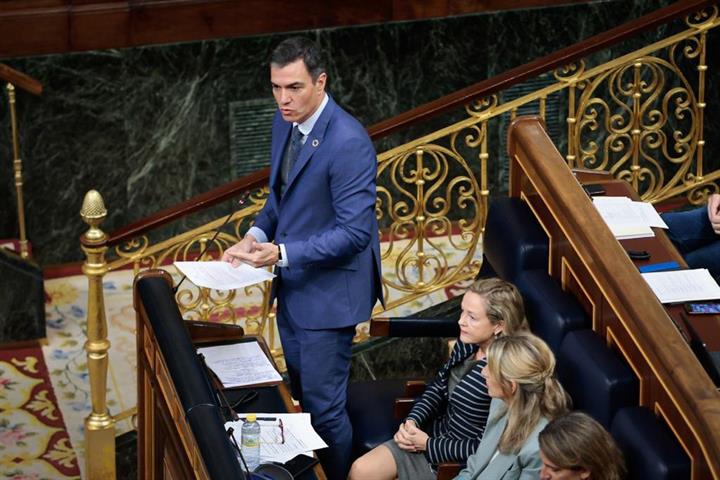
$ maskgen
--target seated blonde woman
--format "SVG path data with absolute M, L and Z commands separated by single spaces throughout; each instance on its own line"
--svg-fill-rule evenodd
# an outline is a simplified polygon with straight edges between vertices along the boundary
M 553 419 L 539 434 L 540 455 L 542 462 L 540 480 L 621 480 L 625 475 L 624 459 L 612 437 L 596 420 L 582 412 L 571 412 Z
M 509 335 L 527 327 L 521 295 L 513 285 L 497 278 L 476 280 L 464 295 L 461 306 L 462 310 L 459 322 L 460 334 L 449 359 L 417 402 L 393 438 L 356 460 L 351 469 L 349 478 L 357 480 L 407 479 L 418 480 L 435 479 L 434 466 L 443 462 L 464 462 L 479 444 L 487 421 L 490 399 L 482 372 L 486 364 L 486 352 L 489 345 L 505 334 Z
M 519 333 L 513 336 L 499 338 L 490 344 L 487 354 L 487 366 L 483 372 L 486 379 L 488 391 L 492 399 L 487 426 L 478 450 L 468 458 L 467 467 L 455 478 L 463 480 L 511 480 L 516 479 L 537 480 L 541 465 L 538 442 L 539 433 L 551 419 L 567 411 L 569 401 L 565 392 L 554 376 L 555 360 L 552 352 L 543 340 L 529 333 Z

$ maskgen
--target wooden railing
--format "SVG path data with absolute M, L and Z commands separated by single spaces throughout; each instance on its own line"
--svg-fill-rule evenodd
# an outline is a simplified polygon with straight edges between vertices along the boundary
M 638 69 L 653 59 L 648 55 L 664 48 L 672 52 L 684 40 L 703 46 L 696 53 L 699 95 L 690 94 L 695 115 L 704 113 L 705 32 L 719 24 L 716 1 L 685 0 L 570 47 L 397 116 L 368 128 L 374 141 L 411 126 L 417 126 L 445 112 L 464 106 L 467 118 L 378 155 L 378 198 L 376 209 L 383 240 L 382 251 L 385 295 L 391 307 L 474 277 L 480 266 L 478 255 L 490 191 L 487 171 L 490 161 L 500 165 L 500 159 L 490 157 L 488 146 L 488 122 L 508 113 L 513 119 L 520 105 L 536 104 L 542 116 L 549 95 L 568 91 L 568 151 L 565 160 L 573 167 L 584 166 L 583 155 L 591 155 L 584 147 L 580 128 L 592 122 L 575 108 L 576 93 L 592 91 L 588 86 L 614 72 L 634 72 L 637 86 Z M 91 228 L 80 238 L 87 257 L 84 270 L 89 280 L 88 331 L 87 347 L 93 397 L 93 411 L 87 426 L 88 472 L 110 477 L 102 460 L 101 442 L 93 443 L 91 437 L 115 428 L 104 404 L 108 346 L 102 294 L 102 278 L 107 272 L 130 265 L 137 271 L 196 256 L 203 250 L 213 259 L 243 234 L 267 197 L 268 169 L 209 191 L 107 235 L 99 227 L 107 213 L 98 192 L 88 192 L 81 214 Z M 227 218 L 221 218 L 166 240 L 151 244 L 148 234 L 158 227 L 248 191 L 252 192 L 247 205 Z M 583 59 L 589 54 L 653 28 L 685 16 L 688 30 L 593 68 L 586 68 Z M 178 291 L 178 302 L 186 317 L 197 319 L 213 318 L 236 322 L 234 303 L 236 292 L 220 295 L 202 289 Z M 552 72 L 557 82 L 529 95 L 501 104 L 496 93 L 538 74 Z M 274 318 L 267 305 L 268 288 L 260 286 L 258 314 L 243 325 L 249 333 L 265 335 L 271 348 L 275 340 Z M 690 137 L 699 160 L 689 184 L 678 187 L 702 193 L 692 198 L 699 202 L 719 172 L 702 176 L 702 121 Z M 639 148 L 633 148 L 634 157 L 623 160 L 633 164 L 615 170 L 615 176 L 625 177 L 638 189 L 643 171 L 638 158 Z M 632 130 L 632 142 L 640 141 L 643 129 L 637 124 Z M 652 200 L 671 193 L 667 188 L 664 192 L 650 191 L 645 196 Z M 109 261 L 104 258 L 109 246 L 114 246 L 114 258 Z M 227 222 L 233 231 L 213 233 Z M 688 155 L 684 169 L 696 158 Z M 694 11 L 709 8 L 695 19 Z M 274 355 L 281 356 L 280 348 L 272 348 Z M 612 170 L 614 166 L 592 166 Z M 578 104 L 588 100 L 579 95 Z M 628 96 L 632 101 L 642 94 Z
M 26 234 L 24 202 L 23 194 L 22 161 L 19 154 L 19 137 L 17 125 L 16 102 L 16 95 L 15 88 L 18 87 L 34 95 L 40 95 L 42 92 L 42 85 L 35 79 L 4 64 L 0 64 L 0 79 L 7 82 L 8 103 L 10 112 L 13 159 L 14 181 L 16 192 L 16 198 L 18 222 L 20 254 L 24 259 L 30 256 Z

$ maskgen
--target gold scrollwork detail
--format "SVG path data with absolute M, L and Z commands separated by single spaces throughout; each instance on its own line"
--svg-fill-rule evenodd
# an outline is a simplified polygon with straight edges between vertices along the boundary
M 492 94 L 492 95 L 471 101 L 471 102 L 464 107 L 468 115 L 475 117 L 477 117 L 485 114 L 489 111 L 497 106 L 499 102 L 498 96 L 496 94 Z
M 572 63 L 565 65 L 561 66 L 554 70 L 553 75 L 558 81 L 563 82 L 569 83 L 574 81 L 580 77 L 585 71 L 586 65 L 584 60 L 580 60 L 579 63 Z
M 469 132 L 464 137 L 465 143 L 468 147 L 475 148 L 479 147 L 481 145 L 482 141 L 486 139 L 486 129 L 481 125 L 475 124 L 468 127 Z M 456 143 L 453 138 L 451 142 L 452 145 L 455 145 Z
M 125 243 L 115 247 L 115 253 L 120 258 L 130 259 L 136 257 L 142 257 L 144 252 L 146 251 L 150 244 L 149 238 L 145 235 L 140 237 L 136 237 L 131 239 Z
M 687 16 L 685 22 L 689 27 L 698 29 L 710 26 L 718 17 L 718 5 L 712 5 Z
M 693 159 L 699 134 L 698 125 L 698 103 L 692 88 L 675 61 L 669 61 L 656 57 L 642 57 L 600 74 L 590 81 L 578 102 L 575 136 L 577 140 L 580 164 L 587 168 L 608 170 L 618 178 L 626 180 L 635 186 L 643 199 L 650 200 L 658 197 L 664 189 L 681 181 L 686 174 Z M 665 175 L 669 172 L 668 165 L 677 165 L 675 172 L 670 172 L 672 179 L 666 182 Z M 685 49 L 684 55 L 693 54 L 693 50 Z M 670 55 L 674 55 L 675 49 L 669 48 Z
M 451 136 L 452 149 L 434 144 L 426 144 L 403 152 L 380 163 L 378 171 L 378 194 L 376 206 L 383 241 L 381 245 L 384 270 L 384 288 L 409 293 L 427 292 L 448 284 L 458 276 L 458 271 L 470 264 L 479 239 L 481 211 L 480 189 L 471 168 L 459 153 L 456 144 L 459 132 Z M 472 133 L 463 137 L 468 145 L 477 145 L 482 134 L 480 130 L 471 127 Z M 453 258 L 459 253 L 461 258 Z
M 720 193 L 720 188 L 716 182 L 708 182 L 699 184 L 688 191 L 686 196 L 690 204 L 697 205 L 702 205 L 706 203 L 707 199 L 710 195 Z

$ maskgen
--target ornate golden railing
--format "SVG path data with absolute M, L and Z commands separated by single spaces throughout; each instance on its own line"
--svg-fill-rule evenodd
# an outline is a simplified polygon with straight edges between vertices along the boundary
M 501 165 L 503 159 L 492 157 L 491 131 L 504 123 L 503 115 L 514 118 L 520 108 L 530 106 L 545 119 L 548 102 L 558 102 L 566 113 L 566 159 L 570 166 L 610 171 L 617 177 L 631 182 L 645 200 L 655 202 L 685 193 L 691 203 L 701 203 L 710 191 L 717 191 L 718 171 L 705 173 L 703 160 L 707 33 L 719 24 L 716 5 L 685 19 L 686 30 L 593 67 L 591 57 L 576 59 L 572 64 L 542 73 L 552 75 L 553 83 L 515 99 L 502 101 L 501 91 L 466 104 L 462 118 L 442 128 L 379 154 L 376 212 L 380 228 L 384 288 L 388 310 L 450 285 L 473 278 L 480 267 L 480 247 L 490 192 L 489 167 Z M 106 390 L 107 341 L 104 324 L 101 281 L 106 272 L 131 267 L 135 272 L 152 267 L 166 268 L 173 274 L 172 261 L 196 259 L 212 241 L 202 259 L 217 258 L 226 247 L 240 239 L 265 201 L 267 189 L 253 190 L 248 206 L 232 214 L 226 227 L 224 217 L 169 239 L 154 242 L 146 232 L 113 249 L 111 261 L 104 260 L 109 241 L 98 226 L 106 214 L 100 197 L 93 192 L 83 205 L 83 216 L 92 228 L 81 238 L 88 257 L 85 268 L 90 284 L 90 304 L 88 308 L 88 360 L 93 392 Z M 240 323 L 250 332 L 264 334 L 275 356 L 282 356 L 275 336 L 274 315 L 267 304 L 268 284 L 237 292 L 219 293 L 186 285 L 177 293 L 178 303 L 187 318 Z M 113 429 L 102 395 L 93 394 L 93 412 L 87 421 L 88 470 L 108 476 L 109 463 L 92 460 L 103 457 L 99 446 L 92 446 L 91 438 Z M 238 301 L 251 295 L 256 306 L 237 316 Z M 359 328 L 358 341 L 366 337 L 366 330 Z M 222 231 L 213 241 L 213 233 L 222 226 Z
M 480 182 L 487 178 L 488 147 L 487 134 L 489 125 L 508 112 L 513 120 L 520 108 L 535 105 L 535 112 L 545 119 L 547 103 L 554 97 L 564 104 L 567 112 L 567 147 L 566 158 L 570 166 L 610 171 L 615 177 L 629 181 L 645 201 L 659 202 L 685 193 L 692 204 L 702 203 L 709 192 L 719 190 L 713 182 L 720 177 L 720 171 L 705 173 L 703 152 L 705 99 L 707 32 L 720 24 L 717 5 L 686 18 L 686 30 L 632 52 L 593 67 L 584 60 L 556 69 L 552 74 L 557 81 L 531 93 L 503 103 L 497 93 L 466 106 L 467 118 L 379 155 L 379 162 L 437 148 L 448 142 L 452 151 L 457 152 L 458 135 L 466 131 L 465 146 L 477 149 Z M 696 78 L 690 78 L 688 72 L 691 68 L 697 72 Z

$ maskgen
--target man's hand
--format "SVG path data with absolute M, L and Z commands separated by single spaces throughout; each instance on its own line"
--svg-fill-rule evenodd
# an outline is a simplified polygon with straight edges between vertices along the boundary
M 401 424 L 396 435 L 395 433 L 394 439 L 399 447 L 403 450 L 410 452 L 421 452 L 426 450 L 429 437 L 424 431 L 418 428 L 414 420 L 408 420 Z
M 253 242 L 251 251 L 247 251 L 240 249 L 232 253 L 234 259 L 232 263 L 236 267 L 235 259 L 255 267 L 260 267 L 273 265 L 278 262 L 278 246 L 272 243 L 261 243 Z
M 715 233 L 720 235 L 720 194 L 712 194 L 708 200 L 707 209 L 708 207 L 708 217 Z
M 258 244 L 254 236 L 252 235 L 246 235 L 241 241 L 230 247 L 223 253 L 222 261 L 231 263 L 233 267 L 238 267 L 241 262 L 243 261 L 241 255 L 246 255 L 253 252 Z

